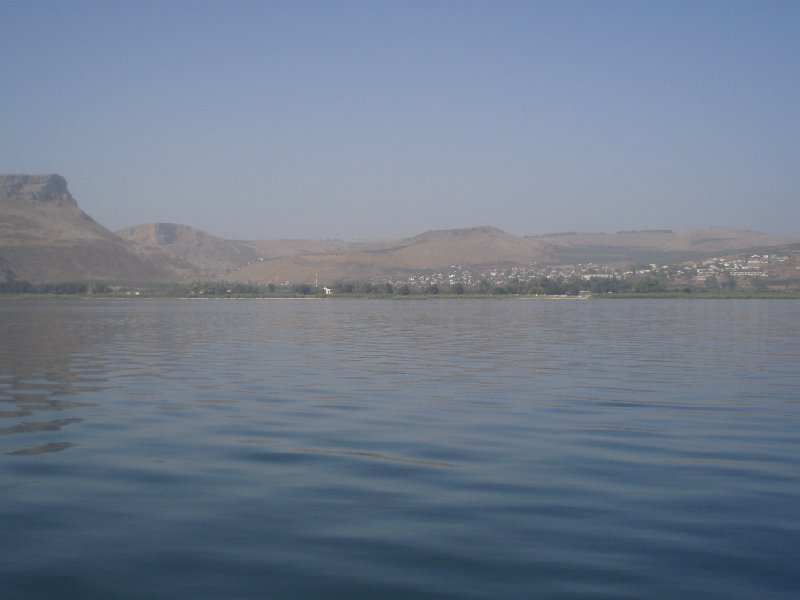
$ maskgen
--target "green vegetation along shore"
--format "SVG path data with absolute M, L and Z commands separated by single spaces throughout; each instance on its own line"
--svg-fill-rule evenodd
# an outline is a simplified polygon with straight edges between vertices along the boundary
M 395 286 L 390 283 L 338 282 L 330 286 L 302 284 L 289 285 L 232 283 L 226 282 L 195 282 L 188 284 L 113 285 L 101 282 L 93 283 L 82 282 L 39 284 L 15 281 L 0 283 L 0 297 L 7 299 L 62 297 L 121 298 L 315 298 L 453 299 L 460 298 L 596 299 L 800 299 L 800 290 L 795 286 L 788 286 L 784 289 L 712 289 L 705 287 L 693 287 L 670 288 L 661 281 L 647 277 L 636 282 L 620 285 L 605 279 L 596 281 L 539 279 L 531 282 L 490 286 L 482 282 L 474 287 L 457 284 L 446 286 L 431 285 L 423 286 Z

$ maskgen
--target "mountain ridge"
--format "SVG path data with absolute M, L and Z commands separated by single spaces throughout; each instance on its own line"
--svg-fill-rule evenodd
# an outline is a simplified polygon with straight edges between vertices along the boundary
M 95 281 L 103 280 L 120 281 L 162 281 L 170 279 L 172 273 L 146 261 L 134 253 L 123 240 L 105 228 L 80 209 L 76 200 L 71 196 L 65 179 L 58 174 L 42 175 L 0 175 L 0 281 L 13 279 L 34 282 Z
M 200 278 L 248 282 L 310 282 L 320 280 L 388 279 L 409 274 L 444 269 L 454 265 L 482 268 L 527 266 L 533 263 L 557 265 L 599 263 L 614 265 L 659 262 L 679 262 L 747 248 L 775 246 L 798 242 L 793 238 L 724 227 L 683 230 L 649 230 L 590 233 L 570 232 L 518 237 L 490 225 L 453 229 L 432 229 L 403 239 L 347 240 L 228 240 L 190 226 L 176 223 L 146 223 L 111 232 L 81 210 L 61 175 L 44 175 L 0 175 L 0 279 L 22 279 L 39 282 L 104 280 L 109 281 L 188 281 Z

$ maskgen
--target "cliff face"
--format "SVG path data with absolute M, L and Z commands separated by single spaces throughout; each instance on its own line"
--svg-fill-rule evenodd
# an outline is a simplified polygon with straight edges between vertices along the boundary
M 172 273 L 148 263 L 131 250 L 123 240 L 97 223 L 82 211 L 68 189 L 66 180 L 61 175 L 0 175 L 0 279 L 15 279 L 36 282 L 91 281 L 148 281 L 173 279 Z
M 61 175 L 51 174 L 49 175 L 0 175 L 0 198 L 10 202 L 25 203 L 33 206 L 40 205 L 73 206 L 77 208 L 77 203 L 68 191 L 66 180 Z

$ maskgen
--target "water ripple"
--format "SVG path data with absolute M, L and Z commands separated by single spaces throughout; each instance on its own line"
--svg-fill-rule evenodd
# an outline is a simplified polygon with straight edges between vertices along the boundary
M 0 475 L 3 485 L 0 585 L 6 598 L 53 597 L 416 597 L 643 597 L 793 598 L 800 584 L 796 566 L 800 496 L 800 303 L 731 301 L 498 302 L 477 300 L 424 302 L 340 301 L 300 302 L 0 302 Z

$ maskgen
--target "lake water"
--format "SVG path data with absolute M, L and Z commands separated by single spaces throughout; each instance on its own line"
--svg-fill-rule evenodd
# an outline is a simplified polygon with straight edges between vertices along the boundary
M 573 598 L 797 598 L 800 591 L 800 302 L 712 300 L 554 301 L 522 300 L 434 300 L 0 301 L 0 595 L 4 598 Z

